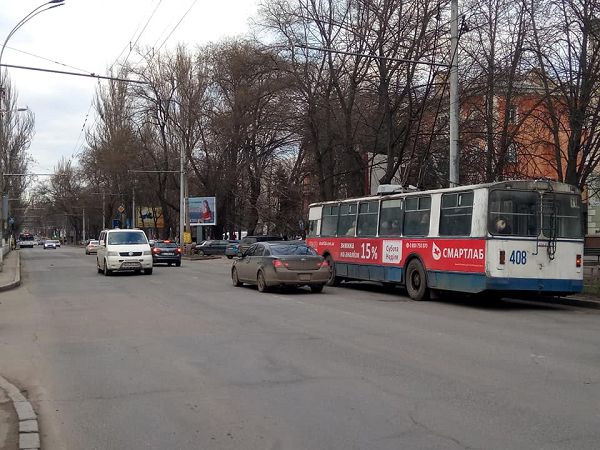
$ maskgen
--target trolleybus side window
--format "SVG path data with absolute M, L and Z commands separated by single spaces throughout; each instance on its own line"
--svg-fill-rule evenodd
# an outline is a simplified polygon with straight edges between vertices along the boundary
M 405 199 L 404 226 L 403 234 L 406 236 L 425 236 L 429 234 L 430 214 L 431 199 L 428 195 L 427 197 L 410 197 Z
M 577 195 L 555 193 L 557 194 L 544 194 L 543 206 L 547 204 L 547 196 L 553 200 L 553 205 L 549 212 L 543 208 L 543 229 L 546 234 L 554 228 L 556 237 L 563 238 L 583 238 L 581 198 Z
M 340 214 L 338 224 L 338 229 L 337 236 L 355 236 L 356 227 L 357 209 L 357 203 L 341 203 L 340 206 Z
M 402 209 L 402 199 L 392 199 L 390 200 L 383 200 L 381 203 L 381 207 L 379 229 L 379 236 L 400 236 L 402 233 L 402 224 L 403 220 Z
M 376 236 L 377 232 L 378 209 L 379 205 L 379 201 L 370 201 L 368 202 L 362 202 L 359 204 L 359 208 L 357 226 L 357 236 Z
M 440 217 L 440 225 L 439 232 L 440 236 L 467 236 L 471 234 L 471 228 L 473 208 L 473 192 L 465 192 L 461 193 L 454 193 L 442 195 Z
M 336 234 L 338 218 L 338 205 L 324 205 L 323 208 L 322 220 L 321 229 L 321 236 L 335 236 Z
M 540 195 L 536 192 L 515 191 L 503 190 L 495 190 L 490 192 L 489 199 L 488 229 L 491 234 L 497 235 L 527 236 L 531 237 L 538 236 L 539 232 L 540 200 Z

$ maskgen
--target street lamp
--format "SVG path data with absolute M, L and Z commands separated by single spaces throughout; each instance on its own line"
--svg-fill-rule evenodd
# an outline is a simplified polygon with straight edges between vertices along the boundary
M 0 51 L 0 94 L 3 94 L 2 85 L 1 67 L 2 57 L 6 46 L 9 40 L 14 34 L 18 29 L 31 19 L 37 15 L 43 12 L 54 8 L 60 6 L 64 5 L 64 0 L 50 0 L 34 9 L 16 24 L 14 28 L 10 31 L 5 40 Z M 47 6 L 48 8 L 42 9 Z
M 34 9 L 16 24 L 8 34 L 0 50 L 0 110 L 2 110 L 5 95 L 4 83 L 4 79 L 2 71 L 2 59 L 4 51 L 9 40 L 20 27 L 37 15 L 43 12 L 63 5 L 65 0 L 51 0 L 42 4 Z M 4 238 L 4 220 L 2 216 L 1 219 L 2 224 L 0 228 L 0 265 L 2 261 Z M 0 114 L 0 131 L 2 134 L 0 137 L 0 152 L 4 152 L 4 127 L 2 123 L 3 119 L 3 114 Z M 4 177 L 1 178 L 0 191 L 4 195 Z M 2 171 L 8 168 L 2 167 Z M 6 213 L 3 210 L 3 217 Z

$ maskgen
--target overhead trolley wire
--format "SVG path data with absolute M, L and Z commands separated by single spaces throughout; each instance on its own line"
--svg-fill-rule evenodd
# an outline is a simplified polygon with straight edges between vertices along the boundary
M 125 58 L 124 63 L 126 63 L 136 45 L 148 26 L 162 2 L 164 0 L 158 0 L 158 1 L 152 12 L 132 45 L 132 42 L 137 33 L 140 28 L 140 22 L 129 40 L 110 67 L 109 72 L 115 66 L 125 51 L 129 48 L 129 52 Z M 91 111 L 93 107 L 94 100 L 90 100 L 90 106 L 87 112 L 81 129 L 73 151 L 73 157 L 78 157 L 83 144 L 80 146 L 79 142 L 84 131 Z M 96 117 L 94 121 L 94 127 L 98 121 L 98 117 Z M 99 80 L 97 85 L 100 86 Z

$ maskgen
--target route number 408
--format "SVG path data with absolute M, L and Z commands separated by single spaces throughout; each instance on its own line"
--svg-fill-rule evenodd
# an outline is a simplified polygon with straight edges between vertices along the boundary
M 511 253 L 509 260 L 512 264 L 521 265 L 525 265 L 527 262 L 527 252 L 523 250 L 513 250 Z

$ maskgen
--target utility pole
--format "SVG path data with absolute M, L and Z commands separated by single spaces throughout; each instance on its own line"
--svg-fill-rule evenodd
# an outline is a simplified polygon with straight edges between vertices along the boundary
M 82 240 L 85 244 L 85 208 L 82 208 L 82 225 L 83 223 L 82 230 Z
M 454 187 L 459 185 L 459 132 L 459 110 L 460 108 L 458 94 L 458 0 L 451 0 L 451 52 L 450 83 L 449 90 L 450 98 L 449 131 L 450 135 L 449 164 L 449 186 Z
M 135 187 L 132 187 L 132 218 L 131 229 L 136 228 L 136 219 L 135 200 Z
M 103 191 L 102 196 L 102 228 L 103 230 L 106 229 L 105 214 L 105 194 Z
M 184 245 L 184 235 L 185 227 L 184 229 L 185 221 L 185 204 L 184 181 L 184 150 L 182 145 L 180 149 L 180 203 L 179 226 L 179 244 L 183 251 Z

